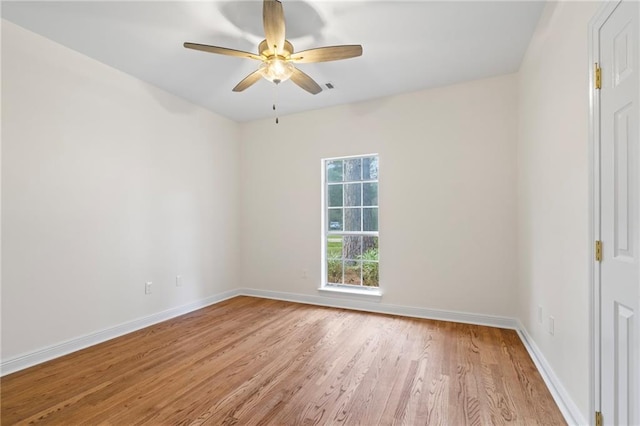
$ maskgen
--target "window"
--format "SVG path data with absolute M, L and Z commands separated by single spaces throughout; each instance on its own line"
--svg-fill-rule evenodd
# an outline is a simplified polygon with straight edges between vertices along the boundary
M 323 161 L 324 175 L 324 235 L 323 239 L 324 257 L 323 261 L 324 269 L 325 286 L 353 286 L 359 288 L 379 288 L 378 225 L 378 155 L 367 155 L 367 156 L 327 159 Z

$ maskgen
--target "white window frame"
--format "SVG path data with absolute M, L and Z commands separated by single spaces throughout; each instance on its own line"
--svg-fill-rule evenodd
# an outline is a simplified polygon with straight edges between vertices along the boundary
M 380 189 L 379 184 L 380 174 L 380 155 L 376 153 L 365 154 L 325 158 L 321 159 L 322 180 L 321 178 L 322 192 L 321 202 L 322 212 L 321 252 L 322 268 L 321 286 L 318 290 L 344 294 L 350 294 L 370 296 L 382 296 L 380 279 L 377 287 L 373 287 L 362 285 L 328 283 L 327 264 L 327 240 L 330 235 L 337 235 L 346 236 L 350 235 L 373 236 L 377 237 L 379 245 L 380 201 Z M 368 157 L 377 157 L 378 163 L 378 177 L 374 180 L 362 180 L 352 182 L 354 183 L 378 183 L 378 202 L 376 206 L 363 206 L 364 191 L 361 191 L 361 198 L 360 209 L 368 207 L 374 207 L 378 209 L 378 231 L 329 231 L 328 198 L 328 189 L 330 185 L 327 175 L 327 163 L 338 160 L 347 160 Z M 363 230 L 364 214 L 360 214 L 361 226 Z M 343 185 L 350 183 L 350 181 L 332 183 Z M 378 272 L 380 263 L 380 256 L 378 256 Z M 348 208 L 343 204 L 340 209 Z M 362 267 L 361 269 L 361 283 L 362 281 Z

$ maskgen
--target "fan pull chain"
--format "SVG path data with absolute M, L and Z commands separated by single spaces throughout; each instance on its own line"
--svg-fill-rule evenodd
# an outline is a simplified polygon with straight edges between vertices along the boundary
M 277 96 L 278 92 L 278 83 L 275 83 L 274 92 L 274 101 L 272 109 L 273 109 L 275 117 L 275 123 L 278 124 L 279 124 L 279 120 L 278 115 L 276 108 L 277 100 L 278 100 Z
M 275 87 L 273 89 L 273 115 L 274 115 L 276 119 L 276 123 L 277 125 L 280 121 L 278 118 L 278 112 L 276 106 L 278 103 L 278 83 L 273 82 L 275 83 Z

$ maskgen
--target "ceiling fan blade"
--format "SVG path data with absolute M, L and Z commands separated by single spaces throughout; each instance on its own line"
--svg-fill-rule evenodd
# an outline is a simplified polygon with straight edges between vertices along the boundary
M 285 39 L 285 22 L 283 8 L 281 2 L 278 0 L 264 0 L 263 9 L 263 23 L 266 39 L 270 50 L 275 50 L 275 53 L 280 54 L 283 50 Z
M 342 45 L 338 46 L 333 46 L 311 49 L 295 53 L 291 57 L 290 61 L 297 63 L 311 63 L 322 62 L 346 59 L 354 57 L 361 56 L 363 50 L 361 45 Z
M 262 70 L 258 69 L 246 77 L 235 86 L 232 90 L 235 92 L 239 92 L 243 91 L 254 84 L 262 78 Z
M 215 46 L 194 43 L 186 42 L 185 41 L 184 46 L 186 48 L 224 55 L 239 57 L 254 59 L 259 60 L 263 60 L 263 58 L 257 55 L 247 52 L 238 50 Z
M 319 93 L 323 90 L 313 79 L 299 69 L 295 68 L 290 78 L 294 83 L 303 89 L 314 95 Z

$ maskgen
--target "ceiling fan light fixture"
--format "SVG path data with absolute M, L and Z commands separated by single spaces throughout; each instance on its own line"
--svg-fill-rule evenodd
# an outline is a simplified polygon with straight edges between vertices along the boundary
M 313 79 L 295 66 L 295 64 L 310 63 L 333 61 L 357 57 L 362 55 L 362 45 L 350 45 L 328 46 L 310 49 L 295 53 L 292 45 L 286 38 L 285 20 L 281 0 L 263 0 L 263 24 L 265 39 L 258 44 L 258 55 L 252 53 L 234 49 L 188 42 L 183 43 L 185 48 L 199 50 L 212 53 L 251 59 L 262 62 L 260 67 L 240 81 L 232 90 L 240 93 L 263 78 L 277 85 L 289 79 L 295 84 L 315 96 L 323 90 Z
M 278 57 L 274 57 L 263 62 L 261 66 L 262 74 L 265 79 L 276 84 L 283 82 L 289 79 L 293 73 L 295 69 L 294 65 L 290 62 L 282 59 Z

